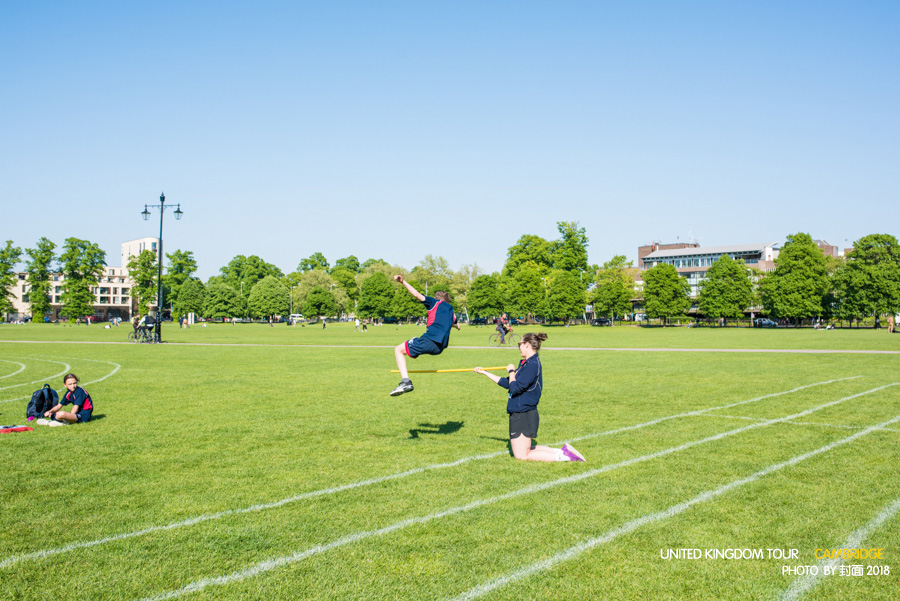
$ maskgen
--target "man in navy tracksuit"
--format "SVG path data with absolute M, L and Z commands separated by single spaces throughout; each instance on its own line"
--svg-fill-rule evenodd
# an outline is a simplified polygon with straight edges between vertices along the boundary
M 402 275 L 395 275 L 394 280 L 401 283 L 406 287 L 407 291 L 425 305 L 428 311 L 426 323 L 427 329 L 423 335 L 409 340 L 395 347 L 395 356 L 398 368 L 402 378 L 400 383 L 389 395 L 397 396 L 407 392 L 411 392 L 414 388 L 409 376 L 405 357 L 415 358 L 420 355 L 425 354 L 438 355 L 448 346 L 451 326 L 460 329 L 450 303 L 449 293 L 442 291 L 435 292 L 435 297 L 424 296 L 405 280 Z

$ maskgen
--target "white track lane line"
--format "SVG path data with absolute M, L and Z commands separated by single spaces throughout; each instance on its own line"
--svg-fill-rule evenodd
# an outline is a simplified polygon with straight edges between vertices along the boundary
M 807 422 L 792 421 L 784 423 L 802 426 L 813 426 L 852 430 L 862 430 L 867 426 L 853 426 L 841 424 L 835 424 L 819 422 Z M 765 421 L 769 418 L 762 418 L 746 416 L 738 416 L 714 414 L 707 414 L 703 417 L 741 420 L 748 421 Z M 898 429 L 884 428 L 883 431 L 896 432 L 900 432 Z
M 13 361 L 4 359 L 0 359 L 0 362 L 8 363 L 12 363 L 21 367 L 16 371 L 6 375 L 0 377 L 0 379 L 3 379 L 11 377 L 21 372 L 26 368 L 25 364 L 20 363 L 16 361 Z
M 503 450 L 492 453 L 465 457 L 451 462 L 419 467 L 402 472 L 309 492 L 267 503 L 202 515 L 180 521 L 158 526 L 150 526 L 140 530 L 117 534 L 89 541 L 73 543 L 64 547 L 42 550 L 5 558 L 0 561 L 0 570 L 21 560 L 39 559 L 49 556 L 141 536 L 155 532 L 187 527 L 203 522 L 240 514 L 256 512 L 276 508 L 288 504 L 321 496 L 333 494 L 407 477 L 428 471 L 454 467 L 473 461 L 484 460 L 508 455 L 508 450 Z M 727 405 L 668 416 L 636 425 L 580 437 L 566 442 L 589 439 L 642 428 L 660 423 L 667 420 L 696 415 L 701 415 L 707 412 L 731 407 L 782 395 L 808 388 L 863 377 L 853 376 L 845 378 L 820 382 L 802 386 L 786 391 L 774 393 Z
M 77 358 L 67 358 L 67 360 L 76 361 L 88 361 L 102 363 L 106 363 L 114 366 L 114 368 L 109 374 L 97 379 L 83 382 L 81 386 L 85 386 L 103 381 L 115 374 L 121 369 L 121 365 L 117 363 L 109 361 Z M 11 399 L 0 400 L 0 404 L 10 402 L 25 400 L 31 398 L 30 395 Z M 66 369 L 60 374 L 46 378 L 50 379 L 64 375 L 70 371 L 70 366 L 66 365 Z M 44 359 L 33 359 L 31 360 L 48 361 L 55 363 L 63 364 L 65 363 Z M 46 380 L 39 380 L 30 384 L 32 384 Z
M 583 553 L 647 525 L 663 521 L 678 515 L 700 503 L 706 502 L 784 468 L 789 467 L 848 443 L 873 432 L 879 431 L 890 425 L 900 421 L 900 415 L 890 420 L 868 428 L 815 450 L 795 457 L 787 461 L 772 465 L 749 476 L 703 493 L 687 501 L 671 506 L 665 510 L 635 519 L 598 537 L 592 538 L 542 561 L 538 562 L 507 575 L 493 579 L 468 591 L 461 595 L 451 601 L 470 601 L 513 582 L 519 581 L 536 573 L 548 570 L 563 562 L 576 558 Z
M 257 563 L 245 569 L 228 575 L 198 580 L 180 588 L 143 599 L 142 601 L 161 601 L 178 597 L 214 586 L 218 586 L 243 580 L 285 565 L 296 563 L 308 557 L 369 538 L 380 536 L 411 526 L 469 511 L 498 502 L 546 490 L 561 485 L 578 482 L 619 468 L 626 467 L 668 455 L 706 443 L 718 440 L 754 429 L 782 422 L 815 412 L 828 407 L 900 384 L 897 382 L 832 401 L 796 414 L 762 423 L 756 423 L 650 454 L 597 468 L 555 480 L 533 485 L 488 499 L 484 499 L 429 515 L 406 519 L 381 529 L 358 532 L 330 542 L 284 556 Z M 864 434 L 857 432 L 843 441 L 850 441 Z M 899 416 L 885 424 L 900 420 Z M 829 448 L 834 446 L 841 443 L 832 443 Z
M 61 365 L 65 365 L 65 368 L 59 373 L 37 380 L 29 382 L 12 385 L 4 387 L 0 387 L 0 390 L 5 390 L 34 384 L 44 382 L 49 379 L 53 379 L 65 375 L 71 369 L 70 365 L 63 362 L 46 359 L 32 359 Z M 21 400 L 19 399 L 8 399 L 10 400 L 0 402 L 7 402 L 13 400 Z M 29 397 L 22 397 L 25 398 L 30 398 L 30 394 Z
M 896 499 L 886 507 L 870 521 L 850 535 L 838 549 L 845 549 L 860 548 L 873 531 L 892 518 L 900 511 L 900 499 Z M 842 560 L 837 558 L 820 561 L 818 565 L 819 570 L 817 575 L 808 574 L 795 580 L 789 588 L 778 598 L 782 601 L 795 601 L 816 586 L 823 576 L 824 567 L 835 567 L 842 564 Z

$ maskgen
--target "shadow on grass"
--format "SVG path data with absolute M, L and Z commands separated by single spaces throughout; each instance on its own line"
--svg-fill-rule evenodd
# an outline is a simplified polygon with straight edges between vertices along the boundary
M 410 439 L 418 439 L 420 434 L 452 434 L 457 432 L 464 426 L 464 422 L 460 421 L 449 421 L 443 424 L 420 423 L 418 428 L 409 429 Z

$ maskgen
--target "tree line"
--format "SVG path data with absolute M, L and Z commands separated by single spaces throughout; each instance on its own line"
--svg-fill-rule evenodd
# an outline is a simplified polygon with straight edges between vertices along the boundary
M 509 248 L 502 271 L 484 275 L 475 263 L 453 271 L 444 257 L 427 255 L 412 270 L 374 258 L 362 262 L 353 255 L 336 260 L 333 266 L 319 251 L 299 261 L 295 271 L 288 274 L 257 256 L 238 255 L 205 282 L 196 277 L 197 264 L 191 251 L 178 250 L 168 255 L 163 280 L 163 305 L 175 315 L 193 313 L 208 318 L 249 317 L 267 319 L 293 312 L 311 316 L 338 316 L 417 318 L 425 314 L 424 308 L 390 278 L 398 272 L 424 295 L 443 289 L 450 293 L 457 311 L 476 317 L 492 317 L 504 312 L 517 316 L 539 316 L 552 320 L 564 320 L 583 315 L 587 304 L 593 304 L 594 313 L 612 317 L 630 314 L 637 302 L 649 317 L 668 319 L 683 315 L 691 308 L 690 285 L 671 265 L 661 264 L 640 274 L 624 256 L 616 256 L 602 265 L 588 265 L 588 236 L 577 222 L 557 222 L 559 238 L 551 241 L 527 233 Z M 696 300 L 698 313 L 711 318 L 736 318 L 755 308 L 772 317 L 795 320 L 813 317 L 855 319 L 900 311 L 900 250 L 894 236 L 879 234 L 862 237 L 844 258 L 826 257 L 807 234 L 791 235 L 776 260 L 776 271 L 766 274 L 724 255 L 709 268 Z M 61 315 L 72 319 L 93 313 L 94 289 L 105 268 L 105 253 L 94 243 L 69 237 L 57 258 L 54 243 L 42 237 L 33 249 L 25 249 L 31 314 L 42 316 L 50 310 L 51 273 L 61 272 L 64 277 Z M 139 312 L 146 313 L 157 297 L 157 255 L 147 249 L 127 263 Z M 0 251 L 0 309 L 4 314 L 12 310 L 9 290 L 16 280 L 13 268 L 24 253 L 9 240 Z M 639 275 L 644 286 L 634 287 Z

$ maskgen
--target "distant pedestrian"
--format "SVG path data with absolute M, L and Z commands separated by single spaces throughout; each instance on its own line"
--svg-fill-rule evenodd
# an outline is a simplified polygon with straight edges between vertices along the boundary
M 895 323 L 894 316 L 890 315 L 888 319 L 888 333 L 893 333 L 894 331 Z
M 355 320 L 355 332 L 359 332 L 360 330 L 360 321 L 358 317 Z

